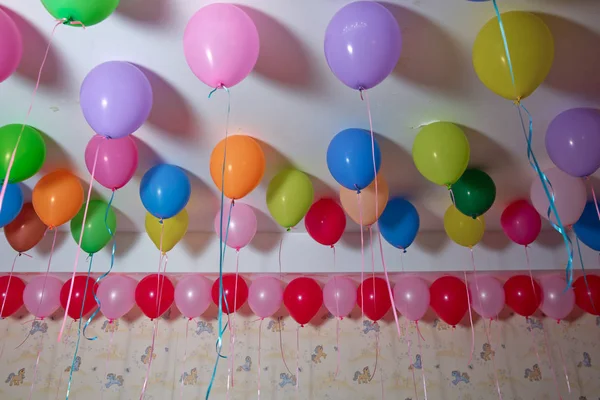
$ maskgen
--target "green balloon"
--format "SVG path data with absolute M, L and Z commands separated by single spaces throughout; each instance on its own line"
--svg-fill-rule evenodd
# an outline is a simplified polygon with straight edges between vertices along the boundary
M 496 187 L 490 176 L 484 172 L 478 169 L 467 169 L 456 183 L 451 187 L 454 198 L 455 205 L 458 210 L 465 215 L 475 218 L 485 213 L 493 205 L 496 195 Z
M 42 0 L 42 3 L 49 13 L 58 20 L 64 19 L 68 22 L 76 21 L 80 22 L 86 27 L 94 25 L 102 21 L 112 14 L 119 4 L 119 0 Z M 82 26 L 77 24 L 66 24 L 77 27 Z
M 19 135 L 23 129 L 21 137 L 9 178 L 9 183 L 14 183 L 23 181 L 35 175 L 41 168 L 45 160 L 46 154 L 46 148 L 44 140 L 40 132 L 31 126 L 19 124 L 11 124 L 0 127 L 0 181 L 3 181 L 6 175 L 12 154 L 17 143 Z
M 267 190 L 266 199 L 267 205 L 270 212 L 274 219 L 282 226 L 288 229 L 299 223 L 308 211 L 313 201 L 314 192 L 311 180 L 305 173 L 295 169 L 284 169 L 277 174 L 270 182 Z
M 117 220 L 116 215 L 112 208 L 108 209 L 108 215 L 107 212 L 108 204 L 101 200 L 93 200 L 89 203 L 81 248 L 83 251 L 89 254 L 93 254 L 97 252 L 107 245 L 112 237 L 106 226 L 107 224 L 113 234 L 116 232 Z M 76 243 L 79 243 L 85 207 L 85 203 L 76 216 L 72 219 L 70 224 L 72 236 Z

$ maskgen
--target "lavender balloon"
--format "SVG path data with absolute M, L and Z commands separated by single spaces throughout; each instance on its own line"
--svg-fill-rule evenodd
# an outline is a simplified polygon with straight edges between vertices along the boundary
M 420 278 L 415 276 L 405 276 L 396 281 L 393 291 L 393 298 L 396 309 L 407 318 L 412 321 L 418 321 L 424 316 L 428 309 L 430 302 L 430 293 L 429 288 L 426 282 Z
M 51 315 L 60 308 L 60 293 L 63 283 L 56 277 L 43 275 L 35 277 L 27 284 L 23 293 L 23 299 L 26 309 L 34 316 L 42 319 Z
M 567 317 L 573 309 L 575 304 L 575 295 L 572 288 L 567 288 L 567 284 L 565 280 L 558 276 L 549 276 L 541 279 L 540 283 L 542 290 L 542 301 L 540 307 L 541 311 L 548 316 L 559 321 Z
M 110 275 L 100 282 L 97 292 L 97 297 L 100 302 L 101 311 L 105 317 L 111 321 L 121 318 L 131 310 L 135 304 L 135 291 L 137 284 L 136 280 L 127 276 L 119 275 Z
M 368 1 L 359 1 L 347 5 L 338 11 L 331 20 L 326 30 L 324 46 L 325 55 L 330 68 L 339 80 L 351 88 L 358 90 L 372 88 L 384 80 L 394 69 L 400 56 L 401 48 L 401 34 L 400 29 L 394 17 L 387 8 L 376 2 Z
M 284 290 L 281 281 L 273 277 L 266 276 L 255 279 L 249 287 L 248 302 L 251 309 L 255 314 L 261 318 L 266 318 L 271 316 L 280 309 L 283 299 L 283 294 Z
M 152 108 L 153 100 L 152 88 L 146 76 L 139 68 L 127 62 L 117 61 L 110 61 L 99 65 L 90 71 L 83 81 L 80 92 L 80 104 L 85 118 L 90 126 L 96 133 L 109 138 L 120 138 L 134 133 L 147 119 Z
M 550 124 L 547 131 L 545 141 L 547 151 L 553 163 L 561 170 L 574 177 L 587 177 L 600 168 L 600 111 L 592 108 L 575 108 L 563 112 L 556 117 Z
M 327 282 L 323 288 L 323 302 L 328 311 L 333 315 L 341 319 L 349 314 L 356 305 L 357 293 L 357 286 L 350 278 L 335 276 Z
M 502 284 L 492 276 L 485 275 L 483 276 L 477 276 L 469 283 L 468 287 L 471 298 L 471 305 L 474 311 L 482 317 L 492 319 L 497 317 L 504 307 L 505 303 L 505 293 Z
M 179 311 L 186 317 L 190 319 L 198 317 L 204 313 L 212 302 L 211 294 L 212 284 L 207 278 L 197 275 L 191 275 L 185 277 L 178 282 L 175 288 L 174 301 Z

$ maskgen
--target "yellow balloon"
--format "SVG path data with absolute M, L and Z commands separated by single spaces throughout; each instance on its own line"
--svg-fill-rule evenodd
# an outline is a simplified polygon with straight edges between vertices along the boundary
M 146 231 L 148 235 L 158 249 L 161 250 L 161 233 L 162 235 L 162 252 L 165 253 L 171 250 L 184 236 L 188 228 L 189 218 L 186 209 L 184 209 L 172 218 L 164 219 L 161 225 L 160 220 L 149 213 L 146 214 L 145 225 Z
M 469 217 L 463 214 L 452 204 L 447 210 L 444 216 L 444 227 L 447 234 L 453 241 L 462 246 L 468 247 L 470 248 L 476 245 L 483 237 L 485 229 L 485 221 L 483 215 L 476 218 Z
M 550 30 L 540 17 L 528 12 L 512 11 L 501 14 L 515 80 L 513 85 L 507 60 L 504 43 L 497 18 L 493 18 L 485 24 L 479 33 L 473 46 L 472 57 L 474 69 L 482 83 L 495 93 L 507 99 L 514 100 L 520 100 L 530 95 L 545 79 L 551 68 L 554 57 L 554 41 Z
M 415 165 L 421 174 L 427 179 L 439 185 L 449 186 L 455 183 L 459 179 L 466 169 L 469 161 L 470 153 L 469 143 L 462 129 L 450 122 L 437 122 L 426 125 L 422 128 L 417 135 L 413 143 L 412 154 Z

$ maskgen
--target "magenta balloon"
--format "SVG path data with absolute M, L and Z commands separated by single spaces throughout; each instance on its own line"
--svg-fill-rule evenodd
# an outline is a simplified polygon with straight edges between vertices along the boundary
M 101 281 L 97 290 L 97 296 L 100 303 L 100 309 L 104 316 L 110 320 L 116 320 L 122 317 L 130 311 L 135 304 L 135 290 L 137 285 L 137 281 L 130 277 L 122 275 L 110 275 Z
M 587 200 L 585 185 L 582 179 L 573 177 L 569 175 L 557 168 L 551 168 L 544 172 L 551 184 L 548 188 L 551 194 L 554 193 L 555 206 L 561 221 L 565 227 L 572 225 L 577 222 L 585 207 Z M 547 219 L 548 213 L 549 201 L 542 186 L 541 181 L 536 177 L 531 185 L 530 194 L 532 203 L 540 215 Z M 556 217 L 551 213 L 551 221 L 556 224 Z
M 246 204 L 242 203 L 236 201 L 232 208 L 227 205 L 224 209 L 222 231 L 223 239 L 229 247 L 239 250 L 249 244 L 257 232 L 257 219 L 252 207 Z M 217 235 L 220 235 L 220 229 L 219 227 L 221 219 L 219 211 L 214 220 L 214 229 Z M 227 223 L 229 220 L 229 228 L 227 231 Z M 231 217 L 229 217 L 229 211 L 231 208 Z
M 133 64 L 121 61 L 110 61 L 99 65 L 92 69 L 85 78 L 80 88 L 80 105 L 85 118 L 90 126 L 97 134 L 114 139 L 121 138 L 131 134 L 138 130 L 148 117 L 152 109 L 153 99 L 152 87 L 144 73 Z
M 204 313 L 212 302 L 211 293 L 212 283 L 205 277 L 198 275 L 190 275 L 180 279 L 175 288 L 174 300 L 177 308 L 185 317 L 190 319 L 198 317 Z
M 273 277 L 266 276 L 256 278 L 250 285 L 248 297 L 248 302 L 251 309 L 255 314 L 261 318 L 266 318 L 271 316 L 280 309 L 283 299 L 283 286 L 280 280 Z
M 219 3 L 204 6 L 192 16 L 186 27 L 183 38 L 184 54 L 188 64 L 194 74 L 203 82 L 212 88 L 225 86 L 229 88 L 241 82 L 253 69 L 258 59 L 260 45 L 258 32 L 252 19 L 240 8 L 231 4 L 223 3 Z
M 476 275 L 472 281 L 470 281 L 468 286 L 471 299 L 471 306 L 474 311 L 482 317 L 492 319 L 497 317 L 504 307 L 505 303 L 505 294 L 503 286 L 498 280 L 491 276 L 487 275 L 480 276 Z
M 60 308 L 60 292 L 63 285 L 60 279 L 53 276 L 44 276 L 37 276 L 27 283 L 23 295 L 23 299 L 26 309 L 34 316 L 42 319 L 51 315 Z
M 358 90 L 372 88 L 384 80 L 395 68 L 401 53 L 401 34 L 399 26 L 394 17 L 387 8 L 374 1 L 359 1 L 346 5 L 335 14 L 326 29 L 324 45 L 325 56 L 331 70 L 339 80 L 351 88 Z
M 323 288 L 323 303 L 329 312 L 336 317 L 343 318 L 349 315 L 355 306 L 357 299 L 357 287 L 353 280 L 347 277 L 339 276 L 334 276 L 327 282 Z
M 90 140 L 85 150 L 85 162 L 87 168 L 91 175 L 94 168 L 94 162 L 96 159 L 96 167 L 94 173 L 94 179 L 106 188 L 113 190 L 119 189 L 127 184 L 134 175 L 138 165 L 138 154 L 137 147 L 134 140 L 130 137 L 126 137 L 118 139 L 108 139 L 99 135 L 94 135 Z
M 22 38 L 19 29 L 11 17 L 4 11 L 0 7 L 0 82 L 6 80 L 18 67 L 21 60 L 23 49 Z
M 541 231 L 542 223 L 540 216 L 534 207 L 528 201 L 520 199 L 515 201 L 507 206 L 501 214 L 501 226 L 506 235 L 514 242 L 521 245 L 528 246 L 536 240 Z
M 559 321 L 566 318 L 570 314 L 574 307 L 575 303 L 575 294 L 573 288 L 567 288 L 567 282 L 562 278 L 558 276 L 549 276 L 541 279 L 540 281 L 540 285 L 542 289 L 542 301 L 540 307 L 541 311 L 549 317 Z
M 427 283 L 421 278 L 414 276 L 403 276 L 396 281 L 393 291 L 393 298 L 396 309 L 407 318 L 412 321 L 417 321 L 423 318 L 428 309 L 430 302 L 430 292 Z

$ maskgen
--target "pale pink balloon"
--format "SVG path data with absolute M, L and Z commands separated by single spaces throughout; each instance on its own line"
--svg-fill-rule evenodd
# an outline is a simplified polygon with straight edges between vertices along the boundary
M 222 233 L 223 239 L 229 247 L 239 250 L 249 244 L 255 235 L 257 230 L 257 219 L 252 207 L 246 204 L 235 201 L 233 208 L 228 205 L 224 206 Z M 218 237 L 220 234 L 220 226 L 221 216 L 219 211 L 214 220 L 214 228 Z M 229 217 L 229 211 L 231 207 L 231 217 Z M 227 224 L 229 220 L 229 228 L 227 231 Z
M 341 318 L 348 316 L 355 306 L 357 299 L 357 287 L 353 280 L 347 277 L 341 276 L 334 276 L 327 282 L 323 288 L 323 303 L 329 312 L 336 317 Z
M 61 280 L 53 276 L 43 276 L 37 276 L 27 283 L 23 295 L 23 299 L 26 309 L 34 316 L 42 319 L 51 315 L 60 308 L 60 292 L 63 285 Z
M 393 289 L 393 298 L 396 309 L 407 318 L 412 321 L 417 321 L 423 318 L 428 309 L 430 302 L 430 292 L 427 283 L 422 279 L 416 276 L 402 276 L 397 280 Z
M 273 277 L 266 276 L 262 277 L 259 277 L 252 281 L 249 289 L 248 302 L 251 309 L 255 314 L 261 318 L 266 318 L 271 316 L 280 309 L 283 299 L 283 295 L 284 289 L 281 281 Z
M 554 194 L 554 198 L 555 206 L 563 226 L 567 227 L 576 223 L 582 214 L 586 204 L 587 198 L 585 185 L 582 179 L 570 176 L 556 167 L 543 171 L 551 184 L 548 188 L 550 195 Z M 549 200 L 538 177 L 536 176 L 531 186 L 530 195 L 532 203 L 540 215 L 548 220 L 548 214 Z M 556 223 L 556 216 L 551 212 L 551 222 Z
M 185 317 L 190 319 L 198 317 L 204 313 L 212 302 L 211 294 L 212 282 L 200 275 L 189 275 L 179 280 L 175 288 L 174 300 L 177 308 Z
M 474 311 L 482 317 L 492 319 L 497 317 L 504 307 L 505 303 L 505 294 L 503 286 L 498 280 L 491 276 L 487 275 L 478 276 L 478 275 L 471 280 L 468 286 L 471 299 L 471 306 Z
M 183 39 L 184 53 L 188 64 L 194 74 L 203 82 L 212 88 L 223 87 L 230 88 L 244 79 L 253 69 L 258 59 L 260 45 L 258 32 L 253 21 L 242 9 L 234 5 L 225 3 L 218 3 L 205 6 L 193 15 L 186 26 Z
M 559 276 L 551 276 L 543 277 L 540 281 L 540 285 L 542 289 L 542 301 L 540 307 L 541 311 L 549 317 L 559 321 L 564 319 L 570 314 L 574 307 L 575 303 L 575 294 L 573 288 L 567 288 L 567 282 Z
M 130 277 L 122 275 L 110 275 L 101 281 L 97 290 L 97 296 L 100 302 L 100 307 L 101 311 L 105 317 L 112 321 L 120 318 L 129 312 L 135 304 L 135 290 L 137 285 L 137 281 Z
M 17 26 L 13 20 L 5 11 L 0 8 L 0 82 L 6 80 L 18 67 L 22 57 L 23 47 L 21 34 Z
M 96 166 L 94 174 L 95 180 L 108 189 L 115 190 L 119 189 L 127 184 L 134 175 L 138 165 L 138 152 L 134 139 L 129 136 L 116 139 L 109 139 L 100 135 L 95 135 L 90 140 L 85 150 L 85 162 L 87 168 L 91 175 L 96 159 Z

